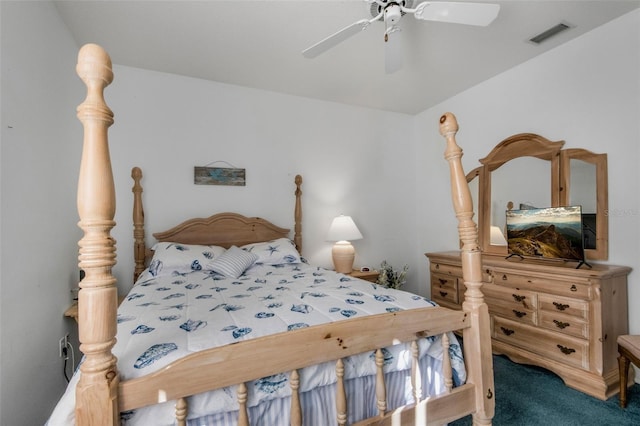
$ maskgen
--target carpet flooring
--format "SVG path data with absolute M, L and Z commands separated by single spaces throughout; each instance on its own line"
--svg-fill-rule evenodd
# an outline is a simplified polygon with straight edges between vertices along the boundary
M 560 378 L 550 371 L 538 367 L 518 364 L 512 362 L 504 356 L 494 356 L 494 372 L 496 407 L 492 425 L 499 426 L 640 426 L 640 384 L 634 384 L 628 391 L 628 405 L 626 409 L 620 408 L 617 394 L 605 402 L 566 386 Z M 472 424 L 471 415 L 449 424 L 453 426 L 467 426 Z

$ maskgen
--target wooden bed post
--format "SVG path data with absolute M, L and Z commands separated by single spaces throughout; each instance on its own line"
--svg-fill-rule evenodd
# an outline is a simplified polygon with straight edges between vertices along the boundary
M 302 253 L 302 228 L 301 224 L 302 216 L 301 197 L 302 193 L 301 189 L 302 179 L 302 175 L 296 175 L 295 178 L 296 189 L 295 192 L 295 199 L 294 222 L 294 243 L 299 253 Z
M 119 425 L 119 415 L 117 395 L 119 380 L 116 365 L 116 359 L 111 350 L 115 343 L 116 329 L 117 295 L 116 281 L 111 271 L 116 262 L 115 242 L 109 234 L 114 225 L 115 203 L 115 192 L 108 146 L 107 129 L 113 122 L 113 114 L 104 101 L 103 90 L 113 79 L 110 57 L 102 48 L 94 44 L 86 44 L 79 52 L 76 71 L 87 87 L 87 97 L 77 109 L 77 115 L 84 128 L 84 139 L 79 179 L 77 203 L 80 220 L 78 225 L 85 233 L 80 241 L 79 267 L 85 271 L 85 277 L 80 284 L 78 311 L 80 349 L 86 357 L 80 368 L 82 374 L 76 390 L 76 424 L 81 425 Z
M 478 233 L 476 224 L 473 220 L 473 207 L 471 195 L 461 161 L 462 149 L 456 144 L 455 135 L 458 130 L 458 124 L 454 114 L 446 113 L 440 117 L 440 133 L 446 140 L 445 159 L 449 162 L 453 205 L 459 223 L 458 227 L 460 239 L 462 243 L 461 256 L 464 283 L 466 288 L 463 310 L 469 313 L 471 328 L 463 329 L 463 343 L 468 375 L 467 381 L 477 386 L 476 399 L 476 411 L 473 415 L 474 425 L 490 425 L 494 414 L 495 405 L 493 371 L 489 315 L 481 290 L 482 282 L 482 266 L 481 253 L 478 243 Z
M 138 167 L 134 167 L 131 172 L 131 176 L 134 181 L 134 185 L 131 190 L 134 194 L 133 215 L 134 258 L 135 264 L 134 270 L 133 283 L 135 283 L 140 275 L 146 267 L 145 263 L 146 257 L 146 247 L 144 227 L 144 212 L 142 200 L 142 195 L 143 189 L 141 185 L 142 173 L 141 169 Z

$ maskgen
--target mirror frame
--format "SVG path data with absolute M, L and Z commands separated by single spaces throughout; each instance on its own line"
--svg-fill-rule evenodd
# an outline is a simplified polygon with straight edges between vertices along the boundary
M 596 249 L 585 249 L 585 256 L 589 259 L 604 260 L 608 260 L 608 179 L 607 154 L 597 154 L 581 148 L 561 150 L 560 201 L 561 205 L 569 205 L 570 201 L 570 193 L 571 184 L 570 180 L 571 172 L 571 160 L 580 160 L 595 165 L 596 171 Z
M 507 255 L 507 246 L 490 245 L 491 191 L 491 173 L 510 160 L 523 157 L 533 157 L 550 162 L 549 170 L 551 178 L 550 199 L 550 206 L 558 206 L 560 202 L 560 152 L 565 142 L 561 141 L 553 142 L 539 135 L 531 133 L 520 133 L 507 138 L 501 142 L 484 158 L 479 160 L 482 165 L 479 207 L 479 242 L 483 253 L 501 255 Z
M 507 246 L 490 245 L 491 207 L 492 194 L 491 189 L 492 172 L 510 160 L 523 157 L 533 157 L 544 160 L 549 161 L 549 170 L 551 178 L 550 199 L 549 206 L 554 207 L 568 205 L 570 198 L 570 165 L 572 159 L 580 160 L 596 165 L 596 186 L 595 190 L 596 200 L 596 249 L 585 249 L 585 255 L 587 259 L 608 260 L 608 187 L 607 154 L 596 154 L 583 148 L 562 149 L 566 141 L 551 141 L 539 135 L 531 133 L 520 133 L 507 138 L 494 147 L 492 151 L 485 157 L 479 160 L 482 165 L 467 174 L 467 182 L 479 177 L 478 211 L 478 242 L 482 251 L 487 254 L 500 255 L 507 255 Z

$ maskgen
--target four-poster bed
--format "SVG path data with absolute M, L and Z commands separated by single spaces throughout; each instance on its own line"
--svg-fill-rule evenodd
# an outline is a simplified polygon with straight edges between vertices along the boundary
M 101 47 L 92 44 L 82 47 L 76 70 L 88 88 L 87 98 L 77 109 L 85 130 L 78 194 L 78 208 L 84 236 L 80 242 L 80 267 L 86 272 L 79 294 L 79 336 L 84 359 L 75 378 L 75 422 L 80 425 L 113 425 L 126 422 L 150 404 L 175 405 L 175 422 L 181 426 L 194 416 L 189 410 L 200 410 L 200 400 L 191 396 L 216 389 L 223 389 L 211 399 L 219 401 L 232 392 L 233 424 L 254 424 L 255 406 L 251 404 L 259 383 L 270 392 L 277 386 L 274 376 L 289 384 L 283 391 L 289 406 L 286 424 L 302 424 L 307 419 L 307 379 L 328 376 L 327 386 L 336 391 L 330 402 L 319 410 L 330 410 L 336 424 L 442 424 L 472 413 L 476 424 L 491 424 L 494 407 L 494 390 L 488 314 L 481 290 L 481 263 L 471 199 L 461 161 L 462 151 L 455 142 L 457 124 L 454 115 L 444 114 L 439 128 L 447 143 L 445 157 L 450 165 L 453 204 L 459 221 L 463 275 L 467 293 L 461 312 L 437 306 L 424 298 L 309 266 L 298 256 L 302 243 L 301 235 L 300 176 L 296 177 L 295 233 L 291 247 L 287 246 L 289 229 L 280 228 L 265 220 L 228 213 L 189 220 L 165 232 L 153 234 L 158 242 L 153 253 L 145 246 L 140 168 L 133 169 L 135 270 L 137 282 L 118 312 L 118 296 L 111 270 L 115 263 L 115 247 L 109 233 L 114 224 L 115 194 L 108 150 L 107 129 L 113 122 L 113 115 L 103 100 L 103 90 L 112 81 L 111 60 Z M 244 303 L 256 294 L 259 300 L 270 300 L 277 291 L 295 295 L 284 302 L 297 315 L 323 312 L 322 317 L 307 324 L 296 322 L 281 332 L 278 323 L 273 334 L 267 333 L 251 339 L 244 338 L 260 320 L 273 318 L 272 311 L 259 312 L 248 326 L 232 325 L 199 341 L 195 333 L 183 333 L 188 355 L 172 358 L 184 344 L 166 340 L 149 348 L 130 365 L 125 360 L 123 346 L 137 347 L 138 339 L 152 334 L 148 312 L 162 299 L 187 298 L 188 302 L 161 307 L 181 310 L 161 317 L 159 322 L 176 319 L 183 331 L 203 331 L 226 325 L 225 320 L 246 310 L 225 295 L 250 283 L 245 292 L 233 295 Z M 353 417 L 353 383 L 370 380 L 373 411 Z M 189 269 L 168 265 L 191 248 L 206 247 L 196 262 L 189 256 Z M 211 303 L 205 309 L 224 316 L 198 321 L 193 316 L 202 300 Z M 461 332 L 464 340 L 464 366 L 457 365 L 455 331 Z M 286 246 L 288 255 L 271 263 L 265 253 L 272 254 L 276 243 Z M 407 391 L 393 391 L 394 373 L 410 384 Z M 148 321 L 126 333 L 122 330 L 128 319 Z M 219 347 L 200 347 L 204 340 L 227 338 Z M 389 360 L 406 360 L 405 370 L 392 371 Z M 129 372 L 151 366 L 155 370 L 132 377 Z M 330 373 L 306 370 L 331 363 Z M 346 291 L 348 307 L 332 290 Z M 452 380 L 466 373 L 466 382 L 453 385 Z M 372 370 L 363 376 L 355 376 L 353 370 Z M 248 263 L 235 271 L 239 258 Z M 435 380 L 426 370 L 437 369 Z M 161 257 L 172 249 L 177 255 Z M 400 403 L 391 401 L 402 392 Z M 182 309 L 189 309 L 189 319 L 183 315 Z M 365 316 L 363 306 L 372 306 Z

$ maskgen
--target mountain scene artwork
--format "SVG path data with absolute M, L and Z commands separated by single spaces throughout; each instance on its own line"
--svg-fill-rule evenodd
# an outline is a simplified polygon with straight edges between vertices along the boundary
M 510 210 L 506 212 L 507 237 L 509 254 L 526 257 L 536 257 L 575 260 L 584 260 L 582 223 L 580 206 L 570 206 L 568 207 L 560 207 L 540 208 L 521 210 Z

